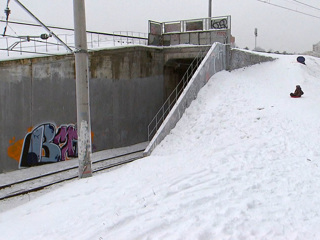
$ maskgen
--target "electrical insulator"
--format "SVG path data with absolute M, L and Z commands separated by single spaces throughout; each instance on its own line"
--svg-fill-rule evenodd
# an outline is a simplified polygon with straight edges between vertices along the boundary
M 45 40 L 49 38 L 49 35 L 47 34 L 41 34 L 40 37 L 41 39 Z
M 11 10 L 7 7 L 4 11 L 4 13 L 8 16 L 11 12 Z

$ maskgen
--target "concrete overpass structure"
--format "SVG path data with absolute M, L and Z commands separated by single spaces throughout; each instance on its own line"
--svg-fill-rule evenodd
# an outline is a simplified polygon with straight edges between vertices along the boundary
M 132 46 L 101 50 L 90 53 L 89 57 L 90 65 L 90 98 L 92 125 L 93 152 L 136 144 L 147 141 L 148 137 L 147 126 L 177 83 L 193 58 L 197 56 L 200 50 L 208 51 L 209 46 L 176 46 L 166 47 Z M 32 148 L 38 148 L 42 159 L 54 162 L 50 155 L 50 149 L 54 144 L 61 152 L 61 161 L 76 157 L 76 148 L 77 138 L 75 134 L 76 116 L 75 77 L 74 55 L 65 55 L 5 61 L 0 62 L 0 130 L 1 134 L 0 143 L 0 172 L 4 172 L 18 169 L 20 158 L 27 157 Z M 232 69 L 257 63 L 269 59 L 234 49 L 225 55 L 230 61 L 227 68 Z M 43 137 L 41 141 L 36 141 L 37 134 Z M 29 142 L 24 141 L 29 137 Z
M 210 58 L 214 61 L 207 66 L 218 63 L 213 59 L 218 58 L 226 63 L 218 65 L 220 70 L 231 70 L 271 59 L 230 48 L 231 30 L 230 32 L 231 19 L 227 18 L 211 18 L 163 23 L 150 22 L 149 46 L 130 46 L 116 47 L 89 52 L 90 98 L 92 140 L 93 152 L 109 149 L 123 147 L 143 142 L 148 141 L 148 125 L 171 93 L 176 87 L 194 59 L 205 57 L 198 52 L 207 52 L 212 45 L 212 41 L 223 43 L 223 56 L 212 51 Z M 73 54 L 60 55 L 5 61 L 0 61 L 0 173 L 15 170 L 21 167 L 27 167 L 52 162 L 63 161 L 77 157 L 77 150 L 75 64 Z
M 204 47 L 196 46 L 172 48 L 137 46 L 107 49 L 93 52 L 89 54 L 90 68 L 90 94 L 92 126 L 93 152 L 97 151 L 136 144 L 147 140 L 147 126 L 182 73 L 185 66 L 182 62 L 191 60 Z M 76 156 L 76 138 L 73 130 L 76 126 L 75 67 L 74 58 L 72 54 L 44 57 L 5 61 L 0 62 L 0 130 L 1 134 L 0 143 L 0 172 L 18 169 L 19 163 L 24 149 L 26 157 L 33 143 L 41 150 L 40 143 L 29 142 L 29 146 L 24 146 L 26 137 L 29 133 L 33 133 L 31 137 L 37 133 L 45 133 L 46 129 L 52 129 L 55 133 L 50 141 L 55 141 L 64 155 L 62 159 L 68 159 Z M 48 156 L 49 161 L 55 161 Z

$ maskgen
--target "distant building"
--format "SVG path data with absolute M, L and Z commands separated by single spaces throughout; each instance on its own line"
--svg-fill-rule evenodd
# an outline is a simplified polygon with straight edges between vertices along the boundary
M 313 51 L 316 52 L 320 53 L 320 42 L 318 42 L 318 43 L 313 45 Z

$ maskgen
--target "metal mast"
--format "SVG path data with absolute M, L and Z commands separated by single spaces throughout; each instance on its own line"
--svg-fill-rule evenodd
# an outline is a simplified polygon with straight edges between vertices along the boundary
M 208 13 L 208 17 L 211 18 L 212 16 L 212 0 L 209 0 L 209 4 Z
M 254 32 L 255 38 L 255 51 L 257 47 L 257 42 L 258 30 L 256 27 Z
M 85 4 L 84 0 L 73 0 L 74 14 L 75 45 L 76 50 L 75 51 L 76 79 L 76 88 L 77 110 L 77 120 L 78 142 L 79 173 L 79 178 L 83 178 L 92 176 L 91 149 L 91 127 L 90 116 L 89 93 L 89 76 L 88 57 L 87 46 L 86 27 Z

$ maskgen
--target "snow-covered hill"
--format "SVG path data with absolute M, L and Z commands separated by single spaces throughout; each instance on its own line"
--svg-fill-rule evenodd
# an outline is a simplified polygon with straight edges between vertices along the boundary
M 110 172 L 96 175 L 88 179 L 76 180 L 20 206 L 0 213 L 0 240 L 37 239 L 117 240 L 146 239 L 193 240 L 232 239 L 236 240 L 279 239 L 320 239 L 319 223 L 320 215 L 320 59 L 306 56 L 306 65 L 296 63 L 296 56 L 278 56 L 277 60 L 230 72 L 221 72 L 213 76 L 188 109 L 177 125 L 150 156 Z M 290 98 L 289 93 L 294 91 L 296 84 L 300 84 L 305 93 L 301 99 Z

